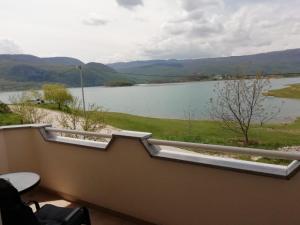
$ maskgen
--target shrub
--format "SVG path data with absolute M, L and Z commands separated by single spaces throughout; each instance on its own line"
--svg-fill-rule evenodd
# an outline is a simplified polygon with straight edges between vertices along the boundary
M 10 113 L 11 111 L 8 105 L 0 101 L 0 113 Z

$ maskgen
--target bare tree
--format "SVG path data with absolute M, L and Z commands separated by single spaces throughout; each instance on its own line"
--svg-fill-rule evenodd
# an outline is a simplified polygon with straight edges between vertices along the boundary
M 74 98 L 68 105 L 67 111 L 66 109 L 65 112 L 60 114 L 57 119 L 59 124 L 64 128 L 74 130 L 76 130 L 80 128 L 80 123 L 82 119 L 81 112 L 81 102 L 77 99 L 79 98 Z
M 99 107 L 93 104 L 88 106 L 87 111 L 86 113 L 83 113 L 82 109 L 82 105 L 81 100 L 80 102 L 78 98 L 74 98 L 68 105 L 68 110 L 67 110 L 63 113 L 60 114 L 58 118 L 57 118 L 60 125 L 64 128 L 70 129 L 73 130 L 81 130 L 95 132 L 93 131 L 98 131 L 102 129 L 106 126 L 104 120 L 104 112 L 107 112 L 101 107 Z M 68 135 L 66 136 L 74 137 L 78 138 L 80 136 L 76 135 Z
M 253 79 L 240 78 L 235 80 L 228 80 L 217 84 L 214 90 L 215 94 L 215 98 L 211 100 L 210 114 L 212 118 L 221 120 L 224 127 L 231 130 L 236 133 L 243 135 L 245 145 L 249 145 L 249 131 L 254 121 L 255 122 L 260 122 L 261 124 L 275 117 L 279 113 L 279 109 L 272 107 L 265 108 L 264 104 L 267 97 L 263 94 L 271 88 L 270 80 L 259 75 L 258 75 Z
M 81 119 L 81 126 L 83 130 L 88 131 L 95 131 L 103 129 L 105 126 L 104 114 L 106 111 L 103 107 L 97 106 L 94 104 L 90 104 L 87 109 L 87 111 L 84 116 L 83 119 L 82 121 Z
M 17 114 L 21 119 L 21 123 L 25 124 L 28 123 L 40 123 L 45 122 L 46 118 L 47 118 L 48 114 L 47 112 L 36 107 L 36 103 L 33 94 L 34 92 L 28 91 L 30 92 L 23 92 L 21 95 L 17 96 L 12 96 L 11 95 L 10 100 L 12 104 L 11 108 L 13 112 Z M 46 121 L 49 122 L 51 121 Z

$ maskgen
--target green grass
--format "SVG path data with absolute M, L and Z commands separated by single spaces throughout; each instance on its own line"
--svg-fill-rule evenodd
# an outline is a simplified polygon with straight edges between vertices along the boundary
M 143 117 L 120 113 L 109 112 L 105 114 L 105 120 L 107 124 L 117 127 L 121 129 L 148 132 L 152 133 L 153 137 L 163 139 L 184 141 L 228 145 L 241 146 L 242 142 L 241 141 L 242 137 L 234 133 L 223 128 L 220 122 L 200 120 L 190 121 L 191 125 L 189 127 L 189 121 L 172 119 L 162 119 Z M 300 145 L 300 119 L 298 119 L 294 122 L 286 124 L 267 124 L 262 127 L 258 125 L 253 126 L 250 132 L 250 138 L 252 143 L 249 147 L 257 147 L 269 149 L 275 149 L 279 147 L 295 145 Z
M 152 118 L 132 115 L 128 114 L 111 112 L 108 112 L 104 114 L 105 116 L 105 122 L 108 124 L 121 129 L 138 131 L 147 132 L 153 133 L 153 137 L 171 140 L 191 141 L 200 142 L 208 142 L 212 140 L 215 143 L 224 143 L 226 139 L 230 138 L 230 134 L 221 131 L 224 130 L 219 127 L 219 123 L 211 121 L 191 121 L 191 125 L 190 127 L 188 121 L 184 120 L 172 119 L 166 119 Z M 220 137 L 220 132 L 222 134 Z
M 20 117 L 17 115 L 13 113 L 0 113 L 0 126 L 11 125 L 20 124 L 21 122 Z
M 287 87 L 280 89 L 271 90 L 266 93 L 266 95 L 271 96 L 277 97 L 286 98 L 300 99 L 300 84 L 292 84 Z

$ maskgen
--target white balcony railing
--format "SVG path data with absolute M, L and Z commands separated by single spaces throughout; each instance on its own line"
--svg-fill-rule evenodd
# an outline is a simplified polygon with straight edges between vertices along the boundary
M 258 149 L 242 147 L 227 146 L 207 144 L 195 143 L 176 141 L 161 140 L 157 139 L 148 138 L 147 141 L 149 144 L 156 145 L 170 146 L 180 148 L 185 148 L 202 150 L 214 152 L 227 153 L 243 154 L 256 156 L 260 156 L 264 157 L 281 159 L 292 160 L 300 160 L 300 153 L 295 151 L 296 152 L 286 152 L 274 150 Z M 79 135 L 94 137 L 107 138 L 112 138 L 113 134 L 107 134 L 96 132 L 92 132 L 73 130 L 55 128 L 49 127 L 45 127 L 46 131 L 59 133 L 63 133 Z

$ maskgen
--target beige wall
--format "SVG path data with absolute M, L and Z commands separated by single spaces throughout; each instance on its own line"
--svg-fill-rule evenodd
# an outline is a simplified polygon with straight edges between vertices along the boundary
M 64 193 L 89 202 L 154 223 L 168 225 L 274 225 L 295 225 L 299 223 L 299 209 L 300 195 L 298 194 L 300 186 L 300 178 L 298 173 L 290 180 L 260 176 L 191 164 L 165 160 L 150 157 L 146 150 L 139 140 L 122 137 L 117 137 L 107 150 L 98 150 L 75 146 L 44 141 L 37 129 L 18 129 L 16 130 L 6 130 L 4 136 L 7 144 L 8 154 L 8 162 L 10 170 L 30 170 L 37 171 L 42 177 L 41 185 L 58 192 Z
M 0 132 L 0 174 L 8 171 L 8 167 L 7 154 L 6 149 L 7 149 L 5 140 L 4 135 L 4 133 L 1 129 Z
M 9 171 L 21 171 L 23 170 L 36 171 L 37 169 L 36 153 L 35 142 L 33 135 L 36 131 L 36 130 L 28 128 L 29 129 L 24 128 L 20 129 L 7 129 L 0 131 L 2 134 L 3 142 L 5 146 L 6 152 L 5 154 L 8 160 L 8 165 L 7 167 Z

